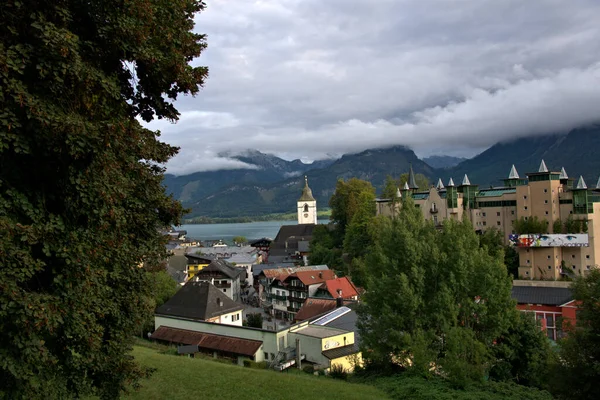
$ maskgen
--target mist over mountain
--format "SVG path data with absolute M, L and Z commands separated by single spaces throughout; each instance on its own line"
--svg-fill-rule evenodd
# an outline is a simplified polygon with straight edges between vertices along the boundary
M 294 212 L 304 182 L 303 175 L 308 176 L 310 186 L 320 209 L 327 208 L 329 199 L 333 193 L 338 179 L 349 179 L 354 177 L 370 181 L 380 191 L 387 175 L 398 177 L 412 166 L 415 172 L 425 174 L 433 184 L 439 177 L 446 183 L 450 177 L 459 182 L 466 173 L 472 183 L 482 187 L 501 184 L 514 163 L 522 177 L 538 169 L 541 159 L 545 160 L 548 168 L 558 171 L 564 166 L 570 177 L 575 178 L 582 174 L 589 187 L 594 186 L 600 173 L 600 158 L 597 153 L 600 148 L 600 124 L 577 129 L 565 134 L 553 134 L 523 138 L 496 144 L 473 158 L 462 161 L 458 158 L 449 156 L 434 156 L 420 160 L 411 149 L 401 146 L 367 150 L 353 154 L 347 154 L 336 160 L 325 160 L 306 165 L 300 160 L 287 161 L 273 155 L 251 150 L 236 154 L 226 154 L 227 157 L 239 160 L 255 168 L 200 172 L 183 176 L 166 175 L 164 183 L 168 190 L 187 207 L 193 210 L 187 217 L 201 216 L 222 217 L 254 216 L 276 213 Z

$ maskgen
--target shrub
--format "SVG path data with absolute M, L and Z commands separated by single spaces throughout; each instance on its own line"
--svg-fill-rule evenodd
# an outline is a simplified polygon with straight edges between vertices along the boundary
M 348 376 L 348 372 L 342 365 L 338 364 L 334 364 L 330 369 L 329 372 L 329 376 L 330 376 L 335 379 L 347 380 Z
M 305 373 L 312 374 L 314 374 L 315 370 L 313 366 L 311 365 L 307 365 L 302 368 L 302 369 Z

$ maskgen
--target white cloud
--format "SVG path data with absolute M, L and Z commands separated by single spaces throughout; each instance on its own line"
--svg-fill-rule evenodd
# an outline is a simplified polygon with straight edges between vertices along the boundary
M 563 131 L 600 119 L 596 106 L 600 98 L 599 70 L 600 52 L 600 2 L 589 0 L 500 1 L 440 0 L 371 1 L 363 0 L 275 0 L 250 2 L 243 0 L 211 0 L 207 11 L 197 16 L 197 30 L 208 34 L 209 47 L 196 63 L 209 66 L 210 76 L 203 91 L 195 98 L 185 97 L 176 102 L 183 115 L 177 125 L 155 121 L 149 127 L 163 131 L 162 139 L 181 147 L 183 152 L 168 164 L 169 173 L 187 173 L 198 169 L 234 168 L 238 161 L 210 156 L 219 152 L 254 148 L 292 158 L 314 159 L 372 147 L 396 144 L 410 145 L 421 155 L 444 152 L 468 156 L 500 140 L 519 136 Z

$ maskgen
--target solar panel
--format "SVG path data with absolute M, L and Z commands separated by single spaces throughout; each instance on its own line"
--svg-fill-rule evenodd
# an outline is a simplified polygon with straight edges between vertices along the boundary
M 311 324 L 316 325 L 322 325 L 320 326 L 326 325 L 332 321 L 351 311 L 351 309 L 347 307 L 343 306 L 338 308 L 337 308 L 331 312 L 320 318 L 312 322 Z

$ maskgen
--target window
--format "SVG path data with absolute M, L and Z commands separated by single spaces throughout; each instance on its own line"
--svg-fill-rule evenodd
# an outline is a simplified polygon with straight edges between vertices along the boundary
M 548 270 L 551 270 L 552 268 L 549 264 L 548 266 Z
M 227 289 L 224 288 L 223 291 L 225 293 L 227 293 Z
M 485 217 L 486 215 L 485 211 L 484 213 L 483 211 L 482 216 Z
M 548 337 L 552 340 L 556 340 L 555 333 L 554 314 L 547 314 L 549 313 L 545 314 L 546 324 L 546 332 Z
M 529 271 L 526 271 L 525 274 L 527 277 L 529 275 Z
M 576 258 L 575 257 L 575 255 L 572 255 L 572 259 Z
M 486 226 L 486 222 L 484 220 L 483 225 Z
M 232 315 L 232 321 L 234 322 L 239 320 L 240 319 L 240 315 L 239 314 L 236 314 Z
M 514 215 L 515 213 L 515 212 L 513 209 L 511 212 L 511 215 Z
M 501 214 L 500 212 L 497 212 L 497 215 L 498 217 L 502 215 Z
M 269 360 L 269 354 L 266 352 L 264 352 L 264 356 L 265 360 Z
M 276 295 L 279 296 L 280 295 L 280 291 L 278 290 L 276 290 Z
M 586 259 L 590 259 L 590 255 L 586 255 Z
M 497 221 L 497 225 L 500 226 L 501 225 L 501 221 Z
M 305 204 L 304 207 L 304 211 L 305 213 L 309 211 L 309 209 L 308 204 Z
M 575 270 L 576 269 L 576 265 L 572 265 L 572 269 Z
M 552 257 L 549 255 L 546 257 L 549 259 Z
M 548 204 L 548 200 L 544 200 L 544 204 Z
M 545 211 L 545 215 L 549 215 L 549 212 L 547 211 Z
M 523 197 L 524 200 L 527 200 L 527 196 L 525 194 Z
M 524 210 L 528 210 L 528 207 L 526 206 L 524 206 Z
M 544 189 L 544 193 L 547 193 L 549 191 L 546 189 Z
M 589 266 L 588 264 L 586 267 L 587 270 L 590 270 L 591 268 L 590 264 Z
M 530 264 L 530 260 L 526 260 L 526 264 Z

